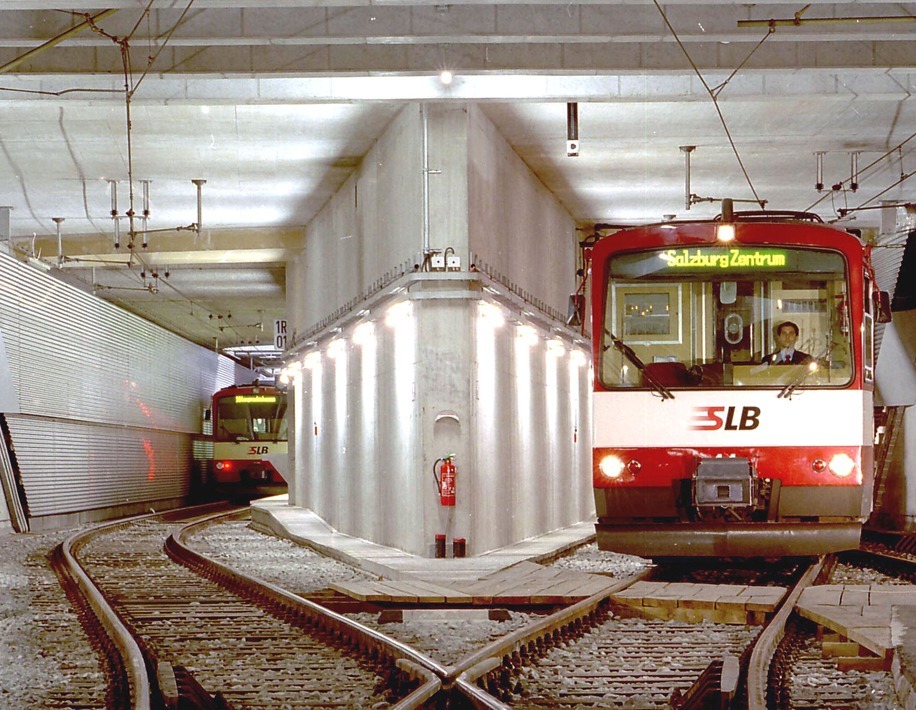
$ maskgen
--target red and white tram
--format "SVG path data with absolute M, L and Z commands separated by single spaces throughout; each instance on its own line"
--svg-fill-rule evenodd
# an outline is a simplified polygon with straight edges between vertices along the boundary
M 591 250 L 594 386 L 593 476 L 599 548 L 648 557 L 812 555 L 857 547 L 862 524 L 871 511 L 873 479 L 874 322 L 890 318 L 885 295 L 876 290 L 866 245 L 856 236 L 803 213 L 727 213 L 728 220 L 670 223 L 624 230 L 599 240 Z M 778 350 L 775 330 L 787 321 L 795 324 L 797 357 L 785 364 L 767 364 L 764 357 Z
M 213 458 L 209 463 L 208 488 L 214 492 L 233 494 L 240 493 L 262 494 L 285 492 L 286 481 L 271 461 L 271 456 L 286 456 L 288 451 L 286 411 L 287 397 L 285 392 L 269 385 L 250 384 L 226 387 L 215 393 L 212 400 Z

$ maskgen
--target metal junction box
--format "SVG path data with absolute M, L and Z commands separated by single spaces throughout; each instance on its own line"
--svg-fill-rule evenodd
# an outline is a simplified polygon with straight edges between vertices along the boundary
M 743 507 L 750 506 L 754 498 L 754 472 L 747 458 L 711 458 L 700 460 L 693 480 L 693 491 L 694 503 L 701 507 Z

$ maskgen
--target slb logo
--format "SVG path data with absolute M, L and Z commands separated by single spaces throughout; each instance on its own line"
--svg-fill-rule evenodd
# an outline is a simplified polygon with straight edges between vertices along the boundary
M 722 429 L 731 431 L 742 430 L 754 430 L 759 426 L 760 407 L 746 406 L 740 408 L 733 406 L 726 407 L 722 406 L 710 406 L 708 407 L 695 407 L 691 420 L 691 430 L 702 431 L 710 431 Z
M 269 453 L 269 446 L 250 446 L 248 452 L 249 455 L 261 455 Z

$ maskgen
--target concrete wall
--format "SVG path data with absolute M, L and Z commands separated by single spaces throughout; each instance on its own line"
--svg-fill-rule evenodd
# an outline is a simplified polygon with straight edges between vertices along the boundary
M 523 289 L 562 313 L 566 313 L 568 296 L 576 290 L 575 272 L 577 247 L 575 225 L 570 215 L 516 154 L 479 107 L 472 106 L 469 112 L 468 141 L 468 186 L 471 218 L 468 225 L 470 249 L 489 265 Z
M 429 233 L 424 235 L 423 190 L 424 111 L 411 105 L 398 116 L 342 190 L 309 226 L 303 254 L 288 270 L 289 311 L 299 338 L 296 366 L 302 365 L 292 384 L 292 503 L 312 509 L 341 531 L 423 555 L 432 555 L 435 534 L 466 538 L 468 554 L 476 554 L 583 520 L 593 514 L 590 480 L 589 372 L 584 343 L 539 309 L 513 295 L 507 283 L 519 286 L 560 310 L 574 285 L 575 246 L 573 221 L 535 178 L 477 107 L 429 107 L 426 137 L 429 148 Z M 374 279 L 404 260 L 416 261 L 426 242 L 433 249 L 453 248 L 462 259 L 462 273 L 407 273 L 380 291 L 371 290 Z M 440 506 L 432 474 L 435 460 L 454 453 L 458 464 L 457 506 Z M 472 250 L 500 273 L 503 283 L 467 269 Z M 353 311 L 322 329 L 314 325 L 355 297 Z M 547 339 L 562 333 L 565 352 L 548 354 Z
M 422 250 L 422 182 L 419 107 L 409 106 L 396 117 L 382 137 L 363 159 L 361 164 L 340 190 L 309 225 L 301 254 L 287 266 L 287 297 L 289 305 L 291 336 L 294 342 L 297 335 L 309 331 L 323 318 L 357 296 L 387 271 L 416 256 Z

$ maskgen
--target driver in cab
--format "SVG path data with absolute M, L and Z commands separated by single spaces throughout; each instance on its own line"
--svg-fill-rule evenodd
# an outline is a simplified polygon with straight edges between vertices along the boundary
M 775 352 L 764 357 L 763 362 L 769 365 L 791 365 L 804 363 L 810 359 L 810 355 L 794 348 L 799 335 L 799 327 L 793 321 L 785 321 L 776 326 L 776 340 L 780 349 Z

